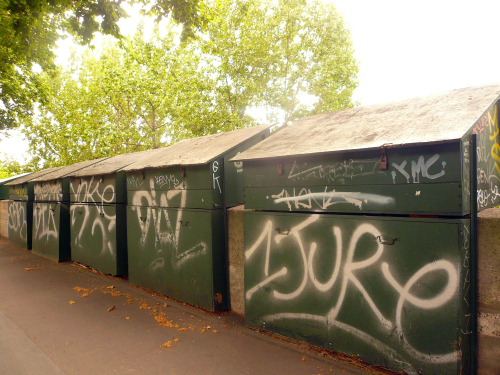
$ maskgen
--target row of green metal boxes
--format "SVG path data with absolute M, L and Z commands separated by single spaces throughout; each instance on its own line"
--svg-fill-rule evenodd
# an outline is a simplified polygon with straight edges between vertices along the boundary
M 167 148 L 84 162 L 39 173 L 28 180 L 11 185 L 10 193 L 12 212 L 19 207 L 16 220 L 25 228 L 32 229 L 29 220 L 33 217 L 32 234 L 9 227 L 9 237 L 13 243 L 26 248 L 32 247 L 33 253 L 55 261 L 73 260 L 107 274 L 128 276 L 131 283 L 147 288 L 210 311 L 227 309 L 227 264 L 225 230 L 226 207 L 243 203 L 243 178 L 240 165 L 227 162 L 231 157 L 269 136 L 269 124 L 245 129 L 182 141 Z
M 477 210 L 500 204 L 500 133 L 497 114 L 500 85 L 455 91 L 408 101 L 342 111 L 302 119 L 232 159 L 244 164 L 245 214 L 245 317 L 248 325 L 358 357 L 370 363 L 413 374 L 474 374 L 475 370 L 476 303 L 475 299 Z M 405 113 L 407 122 L 400 124 L 400 113 Z

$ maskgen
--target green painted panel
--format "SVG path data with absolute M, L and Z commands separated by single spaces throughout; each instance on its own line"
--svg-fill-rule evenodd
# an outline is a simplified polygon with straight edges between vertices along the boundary
M 243 151 L 262 141 L 270 135 L 269 128 L 264 132 L 241 144 L 237 147 L 224 155 L 224 168 L 225 200 L 226 207 L 230 207 L 242 204 L 244 203 L 244 195 L 243 166 L 243 162 L 229 162 L 229 160 Z
M 165 191 L 137 190 L 137 191 L 128 191 L 128 205 L 131 206 L 160 207 L 183 208 L 192 208 L 211 209 L 221 207 L 221 195 L 213 190 L 173 190 Z
M 70 185 L 70 201 L 73 202 L 97 204 L 122 203 L 126 203 L 126 185 L 124 173 L 100 176 L 96 176 L 77 178 L 71 178 Z
M 70 198 L 69 195 L 69 189 L 70 183 L 69 178 L 64 178 L 62 179 L 39 182 L 34 182 L 34 200 L 38 202 L 68 202 Z
M 223 304 L 215 304 L 215 296 L 225 291 L 220 289 L 219 284 L 225 285 L 226 274 L 214 273 L 212 262 L 214 252 L 221 252 L 225 256 L 223 232 L 213 229 L 219 227 L 213 223 L 221 220 L 220 210 L 201 210 L 156 208 L 133 206 L 127 208 L 127 231 L 128 245 L 129 279 L 133 284 L 139 285 L 179 300 L 210 311 L 219 310 Z M 226 295 L 222 294 L 222 302 L 226 302 Z M 218 277 L 222 282 L 213 280 Z
M 462 183 L 443 183 L 442 184 L 374 185 L 303 187 L 251 188 L 245 188 L 245 208 L 249 209 L 283 211 L 352 212 L 356 213 L 427 214 L 455 215 L 462 215 Z
M 477 202 L 479 210 L 494 207 L 500 205 L 500 133 L 498 107 L 500 103 L 494 103 L 478 120 L 472 128 L 472 132 L 477 135 L 477 146 L 476 150 L 477 160 L 477 179 L 478 183 L 477 190 Z M 467 138 L 462 142 L 469 142 Z
M 66 203 L 45 203 L 34 203 L 33 208 L 33 214 L 32 253 L 56 262 L 70 260 L 71 255 L 70 246 L 70 234 L 69 211 L 69 205 Z
M 34 183 L 28 183 L 30 182 L 18 185 L 10 185 L 9 188 L 9 196 L 11 200 L 26 201 L 33 201 L 34 197 Z
M 460 182 L 462 173 L 461 168 L 460 142 L 451 143 L 428 146 L 387 149 L 388 163 L 388 170 L 380 170 L 379 163 L 381 155 L 381 150 L 372 150 L 352 152 L 347 152 L 340 154 L 301 156 L 278 159 L 248 161 L 244 163 L 244 187 L 330 186 L 391 184 L 396 185 L 428 183 Z M 283 165 L 283 174 L 278 174 L 278 163 Z
M 356 355 L 370 363 L 385 366 L 393 370 L 427 374 L 458 374 L 461 370 L 460 358 L 465 347 L 471 347 L 462 331 L 463 322 L 467 314 L 461 300 L 471 303 L 470 296 L 463 293 L 464 262 L 467 257 L 468 221 L 447 219 L 421 219 L 336 215 L 246 212 L 245 219 L 245 307 L 247 324 L 351 355 Z
M 198 189 L 212 189 L 213 185 L 211 169 L 211 164 L 197 166 L 185 166 L 185 177 L 181 177 L 181 166 L 158 169 L 147 169 L 143 171 L 127 172 L 127 190 L 161 190 Z
M 114 275 L 127 276 L 128 266 L 127 268 L 126 227 L 126 210 L 124 204 L 112 205 L 70 204 L 71 231 L 71 259 L 75 261 L 91 267 L 103 273 Z
M 8 203 L 8 237 L 10 242 L 20 247 L 27 249 L 31 249 L 32 222 L 33 208 L 33 203 L 24 201 L 14 201 L 10 200 Z

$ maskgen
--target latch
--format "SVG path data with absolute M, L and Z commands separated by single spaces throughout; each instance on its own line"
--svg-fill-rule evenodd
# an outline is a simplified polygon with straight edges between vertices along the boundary
M 283 174 L 283 165 L 284 164 L 280 163 L 278 165 L 278 174 L 281 175 Z
M 181 167 L 181 177 L 184 178 L 186 173 L 185 168 L 186 167 Z
M 387 170 L 388 168 L 387 148 L 386 146 L 382 146 L 381 151 L 381 155 L 379 164 L 379 168 L 383 170 Z

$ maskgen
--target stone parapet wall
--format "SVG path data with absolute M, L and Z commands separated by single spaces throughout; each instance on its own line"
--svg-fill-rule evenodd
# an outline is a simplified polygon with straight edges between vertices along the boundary
M 0 237 L 8 238 L 8 200 L 0 200 Z

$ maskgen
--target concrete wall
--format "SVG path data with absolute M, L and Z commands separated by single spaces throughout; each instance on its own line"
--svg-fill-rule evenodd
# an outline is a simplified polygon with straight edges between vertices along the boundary
M 0 200 L 0 237 L 8 238 L 8 200 Z
M 478 351 L 479 375 L 496 375 L 500 374 L 500 209 L 489 209 L 479 213 L 478 228 L 479 235 L 478 240 L 478 329 L 479 333 L 478 338 Z
M 245 315 L 244 286 L 244 212 L 249 210 L 244 210 L 243 205 L 232 208 L 227 210 L 228 230 L 228 247 L 229 269 L 229 287 L 231 306 L 231 310 L 239 314 Z

